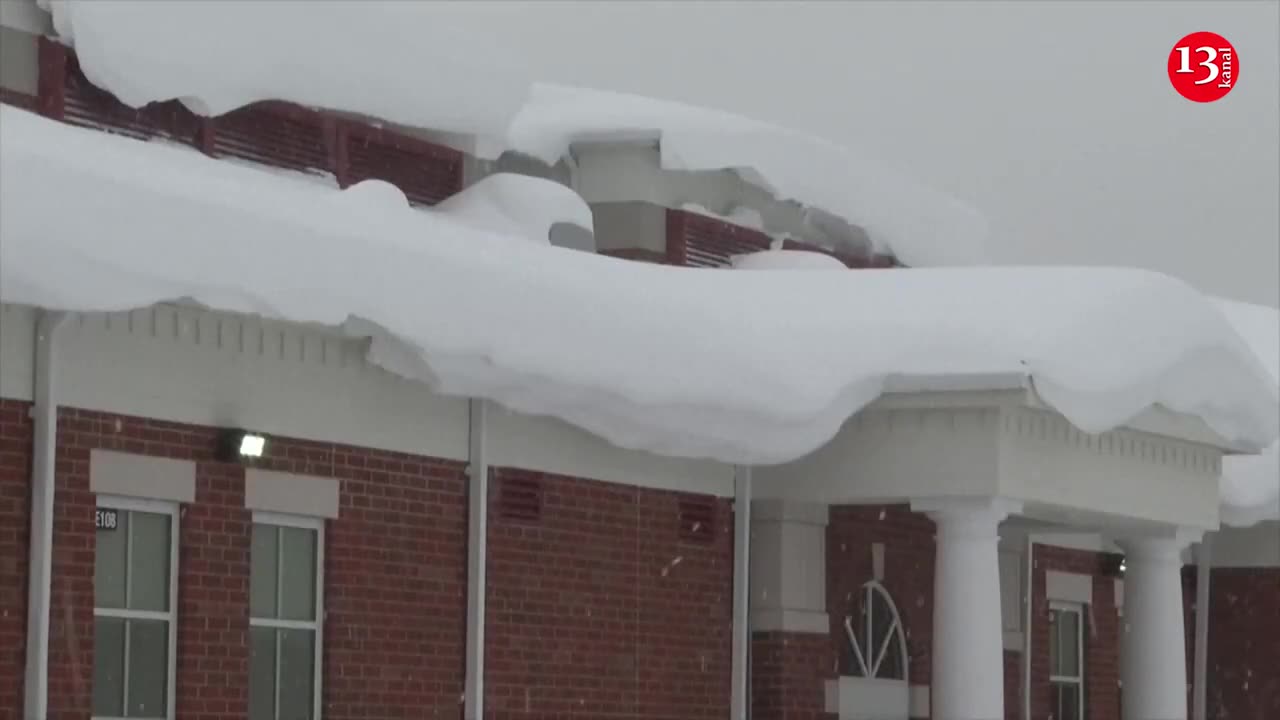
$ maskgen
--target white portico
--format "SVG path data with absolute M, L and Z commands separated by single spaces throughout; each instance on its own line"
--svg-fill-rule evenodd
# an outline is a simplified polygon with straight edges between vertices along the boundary
M 1223 454 L 1238 450 L 1198 419 L 1154 408 L 1119 428 L 1096 435 L 1085 434 L 1040 401 L 1032 385 L 1017 376 L 984 377 L 967 384 L 903 383 L 846 423 L 830 444 L 799 461 L 755 470 L 755 492 L 771 508 L 793 508 L 766 516 L 783 528 L 757 534 L 752 547 L 758 561 L 752 571 L 765 573 L 752 597 L 755 604 L 768 593 L 771 538 L 790 538 L 791 546 L 778 555 L 793 558 L 822 535 L 803 529 L 822 525 L 822 506 L 907 504 L 936 523 L 932 621 L 931 688 L 912 686 L 912 718 L 930 711 L 933 720 L 996 720 L 1006 717 L 1001 657 L 1010 642 L 1002 616 L 1000 530 L 1005 518 L 1112 537 L 1125 551 L 1128 565 L 1124 596 L 1122 676 L 1125 720 L 1186 720 L 1186 676 L 1180 553 L 1204 531 L 1218 527 L 1218 478 Z M 826 626 L 821 587 L 781 591 L 769 613 L 752 615 L 757 628 L 810 632 Z M 828 689 L 828 710 L 846 718 L 909 716 L 887 707 L 884 715 L 865 714 L 867 686 L 839 685 Z

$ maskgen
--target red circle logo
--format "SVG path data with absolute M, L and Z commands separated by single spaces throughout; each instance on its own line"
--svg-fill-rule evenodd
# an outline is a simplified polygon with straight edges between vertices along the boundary
M 1188 100 L 1204 103 L 1215 101 L 1225 96 L 1234 88 L 1240 73 L 1239 58 L 1233 46 L 1223 37 L 1211 32 L 1196 32 L 1186 36 L 1176 43 L 1168 58 L 1168 72 L 1171 83 L 1177 92 Z

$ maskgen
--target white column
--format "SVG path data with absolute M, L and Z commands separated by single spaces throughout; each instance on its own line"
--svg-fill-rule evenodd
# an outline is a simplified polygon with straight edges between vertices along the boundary
M 936 544 L 932 655 L 932 717 L 936 720 L 1002 720 L 1004 716 L 1003 663 L 1003 641 L 998 556 L 998 529 L 1000 522 L 1012 512 L 1020 511 L 1020 505 L 1000 499 L 984 498 L 916 501 L 912 509 L 927 513 L 937 525 Z
M 1183 595 L 1181 579 L 1181 550 L 1195 538 L 1181 536 L 1133 539 L 1120 543 L 1126 554 L 1124 626 L 1121 643 L 1121 675 L 1123 691 L 1123 720 L 1187 720 L 1187 679 Z

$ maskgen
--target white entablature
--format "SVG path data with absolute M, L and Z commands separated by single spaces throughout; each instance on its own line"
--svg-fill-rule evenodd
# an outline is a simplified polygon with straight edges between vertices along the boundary
M 933 498 L 1005 498 L 1022 504 L 1024 515 L 1057 523 L 1096 528 L 1141 525 L 1215 529 L 1218 525 L 1218 483 L 1222 455 L 1239 451 L 1197 419 L 1157 408 L 1140 415 L 1125 426 L 1096 435 L 1082 432 L 1039 400 L 1034 389 L 1020 376 L 975 378 L 965 383 L 905 382 L 849 420 L 827 446 L 794 462 L 756 469 L 757 495 L 795 501 L 830 503 L 891 503 Z

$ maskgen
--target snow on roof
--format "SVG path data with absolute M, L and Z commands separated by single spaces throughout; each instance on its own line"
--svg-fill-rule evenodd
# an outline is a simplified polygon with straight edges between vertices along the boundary
M 534 177 L 510 173 L 497 173 L 485 177 L 436 205 L 435 212 L 451 214 L 458 221 L 492 233 L 515 238 L 523 238 L 536 244 L 549 245 L 552 226 L 559 223 L 573 224 L 594 234 L 593 214 L 583 198 L 566 186 Z M 402 193 L 397 202 L 398 206 L 408 205 Z
M 744 270 L 827 270 L 848 271 L 847 266 L 835 257 L 823 253 L 804 250 L 767 250 L 733 256 L 731 260 L 733 269 Z
M 318 3 L 299 13 L 295 1 L 238 3 L 221 0 L 50 2 L 58 35 L 74 46 L 86 76 L 132 106 L 179 97 L 198 113 L 217 115 L 262 99 L 282 99 L 305 105 L 357 112 L 408 125 L 482 136 L 492 156 L 511 148 L 554 163 L 576 139 L 639 134 L 659 138 L 663 168 L 683 170 L 733 169 L 782 198 L 822 208 L 864 228 L 877 246 L 911 266 L 975 264 L 984 258 L 985 219 L 962 203 L 899 175 L 840 145 L 729 113 L 651 98 L 556 85 L 532 76 L 528 64 L 479 38 L 464 36 L 442 18 L 436 4 L 396 2 Z
M 1280 441 L 1273 444 L 1260 455 L 1224 457 L 1221 486 L 1222 504 L 1221 518 L 1225 524 L 1245 526 L 1266 520 L 1280 520 Z M 1215 298 L 1215 303 L 1269 372 L 1275 386 L 1280 387 L 1280 309 Z M 1273 412 L 1280 416 L 1280 406 L 1273 406 Z
M 410 208 L 380 193 L 343 191 L 204 157 L 197 152 L 68 126 L 0 105 L 0 301 L 71 310 L 114 311 L 187 297 L 214 308 L 334 326 L 381 328 L 395 339 L 403 355 L 392 369 L 428 382 L 440 393 L 489 398 L 517 411 L 558 417 L 624 447 L 745 464 L 782 462 L 804 455 L 828 441 L 846 419 L 904 376 L 969 377 L 1014 373 L 1029 377 L 1045 400 L 1086 432 L 1115 427 L 1154 404 L 1198 415 L 1230 439 L 1259 449 L 1277 437 L 1276 394 L 1270 378 L 1213 306 L 1189 286 L 1159 274 L 1123 269 L 1007 268 L 837 272 L 730 272 L 661 266 L 501 238 L 453 215 Z

